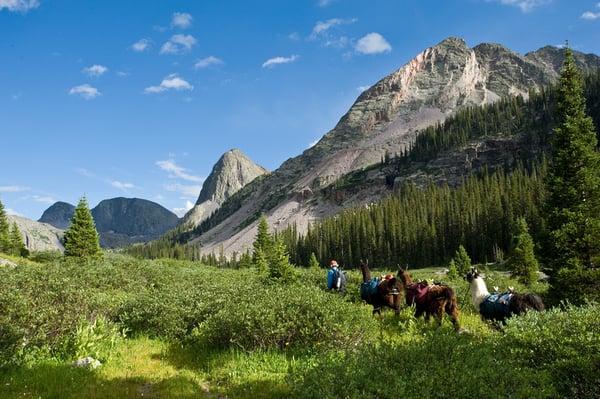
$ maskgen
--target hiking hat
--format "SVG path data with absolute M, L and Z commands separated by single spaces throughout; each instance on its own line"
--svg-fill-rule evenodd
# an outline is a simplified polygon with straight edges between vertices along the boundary
M 338 266 L 338 264 L 336 260 L 331 260 L 330 265 L 331 267 L 336 266 Z

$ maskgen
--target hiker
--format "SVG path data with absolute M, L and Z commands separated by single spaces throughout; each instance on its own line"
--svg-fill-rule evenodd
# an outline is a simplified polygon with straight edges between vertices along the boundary
M 330 267 L 327 276 L 327 288 L 330 290 L 334 290 L 340 292 L 344 292 L 346 285 L 346 277 L 344 272 L 340 268 L 336 260 L 332 260 L 330 263 Z

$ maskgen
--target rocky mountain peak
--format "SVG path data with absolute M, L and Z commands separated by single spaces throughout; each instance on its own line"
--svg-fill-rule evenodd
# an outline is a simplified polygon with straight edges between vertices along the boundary
M 44 223 L 51 225 L 59 229 L 66 229 L 70 224 L 71 219 L 74 213 L 75 206 L 66 202 L 58 201 L 45 210 L 41 217 L 38 221 Z
M 195 225 L 200 223 L 214 212 L 226 200 L 256 178 L 267 173 L 267 170 L 254 162 L 239 149 L 235 148 L 224 153 L 214 165 L 210 174 L 205 181 L 194 208 L 187 213 L 184 218 L 184 223 Z

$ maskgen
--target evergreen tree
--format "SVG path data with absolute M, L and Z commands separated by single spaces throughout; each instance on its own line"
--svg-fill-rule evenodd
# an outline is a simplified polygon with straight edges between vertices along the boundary
M 79 202 L 72 217 L 69 229 L 65 232 L 64 239 L 65 255 L 76 257 L 102 257 L 102 253 L 99 244 L 99 239 L 95 224 L 87 203 L 87 200 L 84 196 Z
M 269 278 L 278 280 L 289 281 L 294 275 L 294 270 L 289 261 L 289 257 L 285 245 L 281 239 L 278 239 L 273 243 L 271 255 L 268 260 L 268 266 Z
M 17 224 L 13 222 L 9 235 L 10 250 L 9 253 L 16 256 L 20 256 L 25 257 L 29 255 L 29 252 L 26 247 L 24 243 L 23 238 Z
M 585 102 L 581 78 L 571 50 L 567 49 L 558 89 L 558 110 L 559 125 L 554 131 L 554 137 L 552 143 L 552 160 L 547 181 L 548 185 L 548 220 L 549 234 L 548 247 L 549 263 L 555 276 L 561 269 L 591 269 L 597 267 L 600 260 L 600 157 L 597 151 L 597 140 L 593 121 L 586 113 Z
M 537 273 L 539 269 L 539 265 L 534 252 L 534 241 L 529 233 L 529 229 L 525 218 L 519 218 L 517 222 L 517 234 L 515 237 L 515 245 L 509 261 L 509 266 L 512 271 L 513 275 L 518 276 L 519 280 L 525 284 L 529 285 L 537 280 Z
M 447 276 L 448 278 L 455 279 L 459 277 L 459 274 L 457 266 L 455 261 L 453 260 L 455 259 L 451 259 L 449 263 Z
M 0 252 L 4 252 L 6 253 L 10 252 L 9 225 L 6 213 L 3 204 L 0 200 Z
M 255 248 L 253 263 L 257 270 L 259 274 L 263 274 L 267 272 L 268 266 L 268 258 L 267 256 L 261 248 L 257 248 L 256 250 Z
M 320 265 L 314 252 L 311 252 L 311 255 L 309 261 L 309 268 L 314 269 L 319 269 L 320 267 Z
M 471 266 L 471 260 L 466 250 L 463 245 L 460 245 L 455 254 L 453 260 L 456 266 L 458 272 L 461 276 L 466 273 L 470 270 Z
M 242 269 L 251 268 L 253 264 L 252 260 L 252 256 L 247 252 L 244 252 L 241 256 L 240 258 L 238 267 Z
M 264 255 L 268 257 L 271 252 L 272 247 L 273 243 L 273 238 L 269 232 L 269 228 L 267 220 L 263 215 L 259 221 L 257 233 L 253 246 L 254 248 L 253 259 L 256 264 L 257 257 L 257 253 L 260 249 Z

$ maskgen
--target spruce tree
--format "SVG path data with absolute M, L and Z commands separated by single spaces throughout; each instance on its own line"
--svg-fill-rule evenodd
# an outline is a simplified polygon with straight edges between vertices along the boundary
M 320 265 L 314 252 L 311 252 L 310 258 L 309 261 L 309 268 L 312 269 L 319 269 L 320 267 Z
M 24 257 L 28 256 L 29 252 L 26 247 L 24 243 L 23 238 L 17 224 L 13 222 L 9 235 L 10 250 L 9 253 L 16 256 L 20 256 Z
M 3 204 L 0 200 L 0 252 L 4 252 L 6 253 L 10 252 L 9 225 L 6 213 Z
M 458 271 L 461 275 L 466 273 L 470 270 L 471 266 L 471 260 L 466 250 L 463 245 L 460 245 L 455 254 L 453 260 L 455 264 Z
M 64 236 L 65 256 L 88 258 L 97 258 L 102 257 L 102 252 L 100 248 L 98 235 L 93 218 L 88 206 L 87 200 L 84 196 L 79 202 L 76 208 L 69 227 Z
M 278 239 L 273 243 L 271 255 L 268 260 L 268 266 L 269 278 L 278 280 L 289 281 L 294 275 L 293 267 L 289 261 L 289 256 L 286 247 L 281 239 Z
M 600 270 L 598 266 L 600 262 L 600 156 L 597 150 L 597 139 L 593 121 L 586 113 L 585 100 L 583 93 L 582 81 L 571 50 L 567 49 L 558 89 L 558 126 L 554 131 L 552 143 L 552 157 L 547 180 L 548 195 L 547 204 L 549 230 L 546 253 L 552 276 L 552 290 L 554 295 L 575 302 L 582 302 L 586 299 L 599 298 Z
M 261 274 L 267 273 L 266 272 L 268 268 L 268 260 L 267 256 L 261 248 L 257 248 L 256 250 L 255 248 L 253 263 L 256 268 L 258 273 Z
M 454 279 L 459 277 L 459 274 L 457 266 L 455 261 L 453 260 L 455 259 L 451 259 L 449 263 L 447 275 L 448 278 Z
M 269 227 L 266 219 L 263 215 L 259 221 L 257 233 L 255 240 L 253 244 L 254 249 L 253 254 L 253 259 L 256 264 L 257 257 L 257 253 L 260 249 L 264 255 L 268 257 L 270 255 L 273 242 L 273 238 L 269 232 Z
M 519 218 L 517 222 L 517 233 L 515 237 L 515 245 L 509 261 L 509 266 L 513 274 L 523 283 L 529 285 L 537 280 L 537 273 L 539 269 L 539 265 L 534 252 L 534 241 L 529 233 L 529 229 L 526 220 L 523 218 Z

